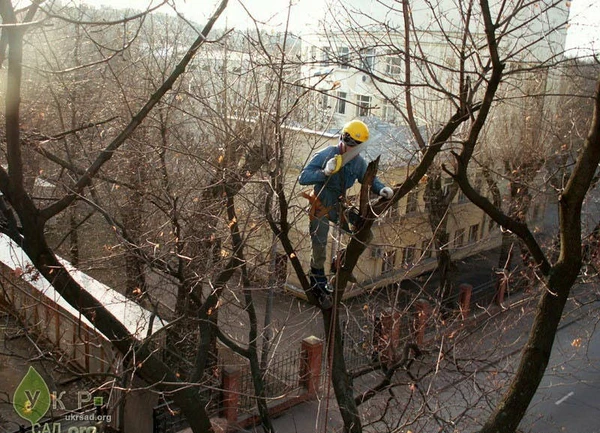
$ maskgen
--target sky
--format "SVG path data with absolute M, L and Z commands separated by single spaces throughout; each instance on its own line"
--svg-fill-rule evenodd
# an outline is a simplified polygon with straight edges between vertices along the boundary
M 256 18 L 272 27 L 281 29 L 287 17 L 288 4 L 293 4 L 290 20 L 290 30 L 300 32 L 310 24 L 319 20 L 323 15 L 324 0 L 245 0 L 248 11 Z M 588 54 L 593 48 L 600 51 L 600 0 L 565 0 L 565 5 L 570 7 L 570 23 L 568 29 L 566 45 L 567 49 L 587 50 Z M 185 17 L 202 24 L 217 6 L 219 0 L 170 0 Z M 225 13 L 220 19 L 220 23 L 225 24 L 229 27 L 245 27 L 252 24 L 239 0 L 230 0 Z M 105 5 L 117 8 L 128 7 L 141 10 L 146 9 L 149 5 L 156 4 L 157 0 L 70 0 L 76 3 L 83 2 L 99 6 Z
M 322 14 L 323 0 L 245 0 L 244 4 L 248 11 L 258 20 L 267 24 L 272 27 L 282 27 L 287 18 L 287 13 L 289 2 L 293 4 L 290 20 L 292 30 L 298 31 L 305 27 L 312 20 L 317 20 Z M 171 0 L 170 3 L 175 3 L 178 11 L 187 18 L 202 25 L 219 4 L 219 0 Z M 241 4 L 240 0 L 229 0 L 226 10 L 219 20 L 221 24 L 227 23 L 228 27 L 246 27 L 252 23 Z M 135 9 L 144 10 L 150 5 L 160 3 L 156 0 L 70 0 L 74 3 L 86 3 L 101 6 L 105 5 L 117 8 L 130 7 Z
M 582 54 L 590 53 L 593 50 L 600 51 L 600 1 L 596 0 L 573 0 L 569 2 L 570 4 L 570 20 L 567 35 L 566 46 L 567 50 L 572 49 L 576 49 Z

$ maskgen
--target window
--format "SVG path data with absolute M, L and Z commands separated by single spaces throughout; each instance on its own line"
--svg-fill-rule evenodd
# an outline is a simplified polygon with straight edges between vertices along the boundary
M 337 92 L 337 95 L 336 93 L 337 98 L 335 112 L 339 114 L 345 114 L 346 112 L 346 103 L 347 93 L 345 92 Z
M 471 225 L 469 231 L 469 243 L 473 243 L 478 241 L 479 233 L 479 224 L 473 224 L 475 225 Z
M 395 265 L 396 255 L 396 250 L 389 250 L 391 251 L 386 251 L 383 253 L 382 262 L 382 274 L 384 274 L 389 273 L 393 271 Z
M 481 223 L 482 228 L 481 230 L 482 238 L 485 233 L 485 232 L 487 225 L 488 218 L 487 214 L 484 213 L 483 215 L 482 224 Z
M 349 53 L 349 48 L 347 47 L 340 47 L 338 51 L 338 62 L 342 69 L 348 69 L 349 62 L 350 58 Z
M 316 46 L 312 46 L 310 50 L 310 60 L 312 61 L 316 61 L 317 59 L 317 48 Z
M 413 213 L 417 211 L 418 203 L 418 192 L 414 191 L 412 191 L 407 195 L 406 208 L 406 212 L 404 213 L 408 214 Z
M 371 258 L 373 258 L 375 259 L 383 257 L 383 251 L 382 247 L 378 246 L 372 246 L 371 249 Z
M 422 242 L 421 247 L 422 255 L 422 259 L 426 260 L 432 257 L 432 252 L 433 242 L 431 239 L 427 239 Z
M 465 230 L 466 229 L 463 228 L 456 230 L 454 240 L 454 248 L 456 249 L 461 248 L 464 244 Z
M 389 51 L 386 59 L 385 72 L 387 76 L 393 77 L 398 77 L 401 73 L 402 59 L 399 54 Z
M 357 95 L 356 117 L 357 116 L 359 117 L 364 116 L 368 116 L 369 114 L 370 107 L 371 103 L 371 97 L 369 96 L 361 95 Z
M 395 108 L 390 102 L 386 102 L 383 104 L 382 111 L 382 116 L 383 120 L 394 123 L 396 120 L 397 113 Z
M 327 95 L 326 94 L 322 94 L 320 103 L 321 105 L 321 109 L 325 110 L 326 109 L 328 108 L 328 101 L 329 99 Z
M 414 261 L 415 257 L 416 244 L 412 244 L 403 248 L 403 259 L 402 261 L 404 265 L 412 265 Z
M 372 71 L 374 70 L 375 62 L 375 49 L 373 48 L 368 48 L 360 51 L 361 63 L 362 68 L 366 71 Z
M 320 64 L 323 66 L 328 66 L 330 62 L 330 48 L 328 47 L 322 47 L 321 50 Z
M 459 189 L 458 194 L 458 203 L 464 203 L 468 202 L 468 199 L 464 193 L 461 189 Z

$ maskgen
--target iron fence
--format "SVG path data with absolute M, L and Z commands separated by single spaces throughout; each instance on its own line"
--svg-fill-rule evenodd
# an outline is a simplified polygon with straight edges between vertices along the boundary
M 293 350 L 293 351 L 271 358 L 268 364 L 267 368 L 262 377 L 265 397 L 270 400 L 283 398 L 286 396 L 294 393 L 300 389 L 300 350 Z M 246 365 L 241 368 L 240 377 L 240 391 L 239 408 L 243 411 L 252 411 L 256 406 L 256 400 L 250 365 Z
M 342 322 L 342 334 L 344 353 L 344 357 L 346 361 L 346 366 L 349 371 L 354 371 L 370 364 L 376 355 L 373 342 L 374 340 L 375 322 L 372 318 L 359 316 L 350 318 Z

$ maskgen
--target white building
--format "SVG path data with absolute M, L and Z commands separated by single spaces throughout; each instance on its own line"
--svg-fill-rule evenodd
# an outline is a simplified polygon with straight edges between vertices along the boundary
M 448 112 L 460 91 L 460 84 L 467 76 L 471 86 L 489 71 L 487 42 L 481 13 L 476 5 L 472 11 L 459 10 L 456 3 L 444 0 L 430 7 L 421 2 L 413 2 L 408 19 L 410 31 L 406 34 L 401 2 L 385 1 L 334 0 L 321 21 L 303 37 L 302 74 L 306 81 L 322 91 L 315 117 L 315 126 L 334 130 L 353 117 L 373 116 L 402 125 L 406 107 L 405 92 L 410 82 L 413 101 L 413 110 L 420 125 L 435 125 L 448 117 Z M 500 10 L 500 3 L 492 5 L 492 18 L 497 24 L 500 57 L 507 66 L 506 82 L 511 82 L 510 73 L 524 67 L 552 65 L 563 56 L 568 8 L 565 4 L 555 5 L 548 1 L 531 2 L 517 9 L 517 1 L 510 1 Z M 406 62 L 408 52 L 410 62 Z

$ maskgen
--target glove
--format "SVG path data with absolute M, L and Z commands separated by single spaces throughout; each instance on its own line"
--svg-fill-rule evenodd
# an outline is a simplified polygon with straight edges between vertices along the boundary
M 379 195 L 385 199 L 391 199 L 394 193 L 393 189 L 389 187 L 385 187 L 380 190 Z
M 332 158 L 327 161 L 324 171 L 325 176 L 329 176 L 335 173 L 336 168 L 337 164 L 335 158 Z

